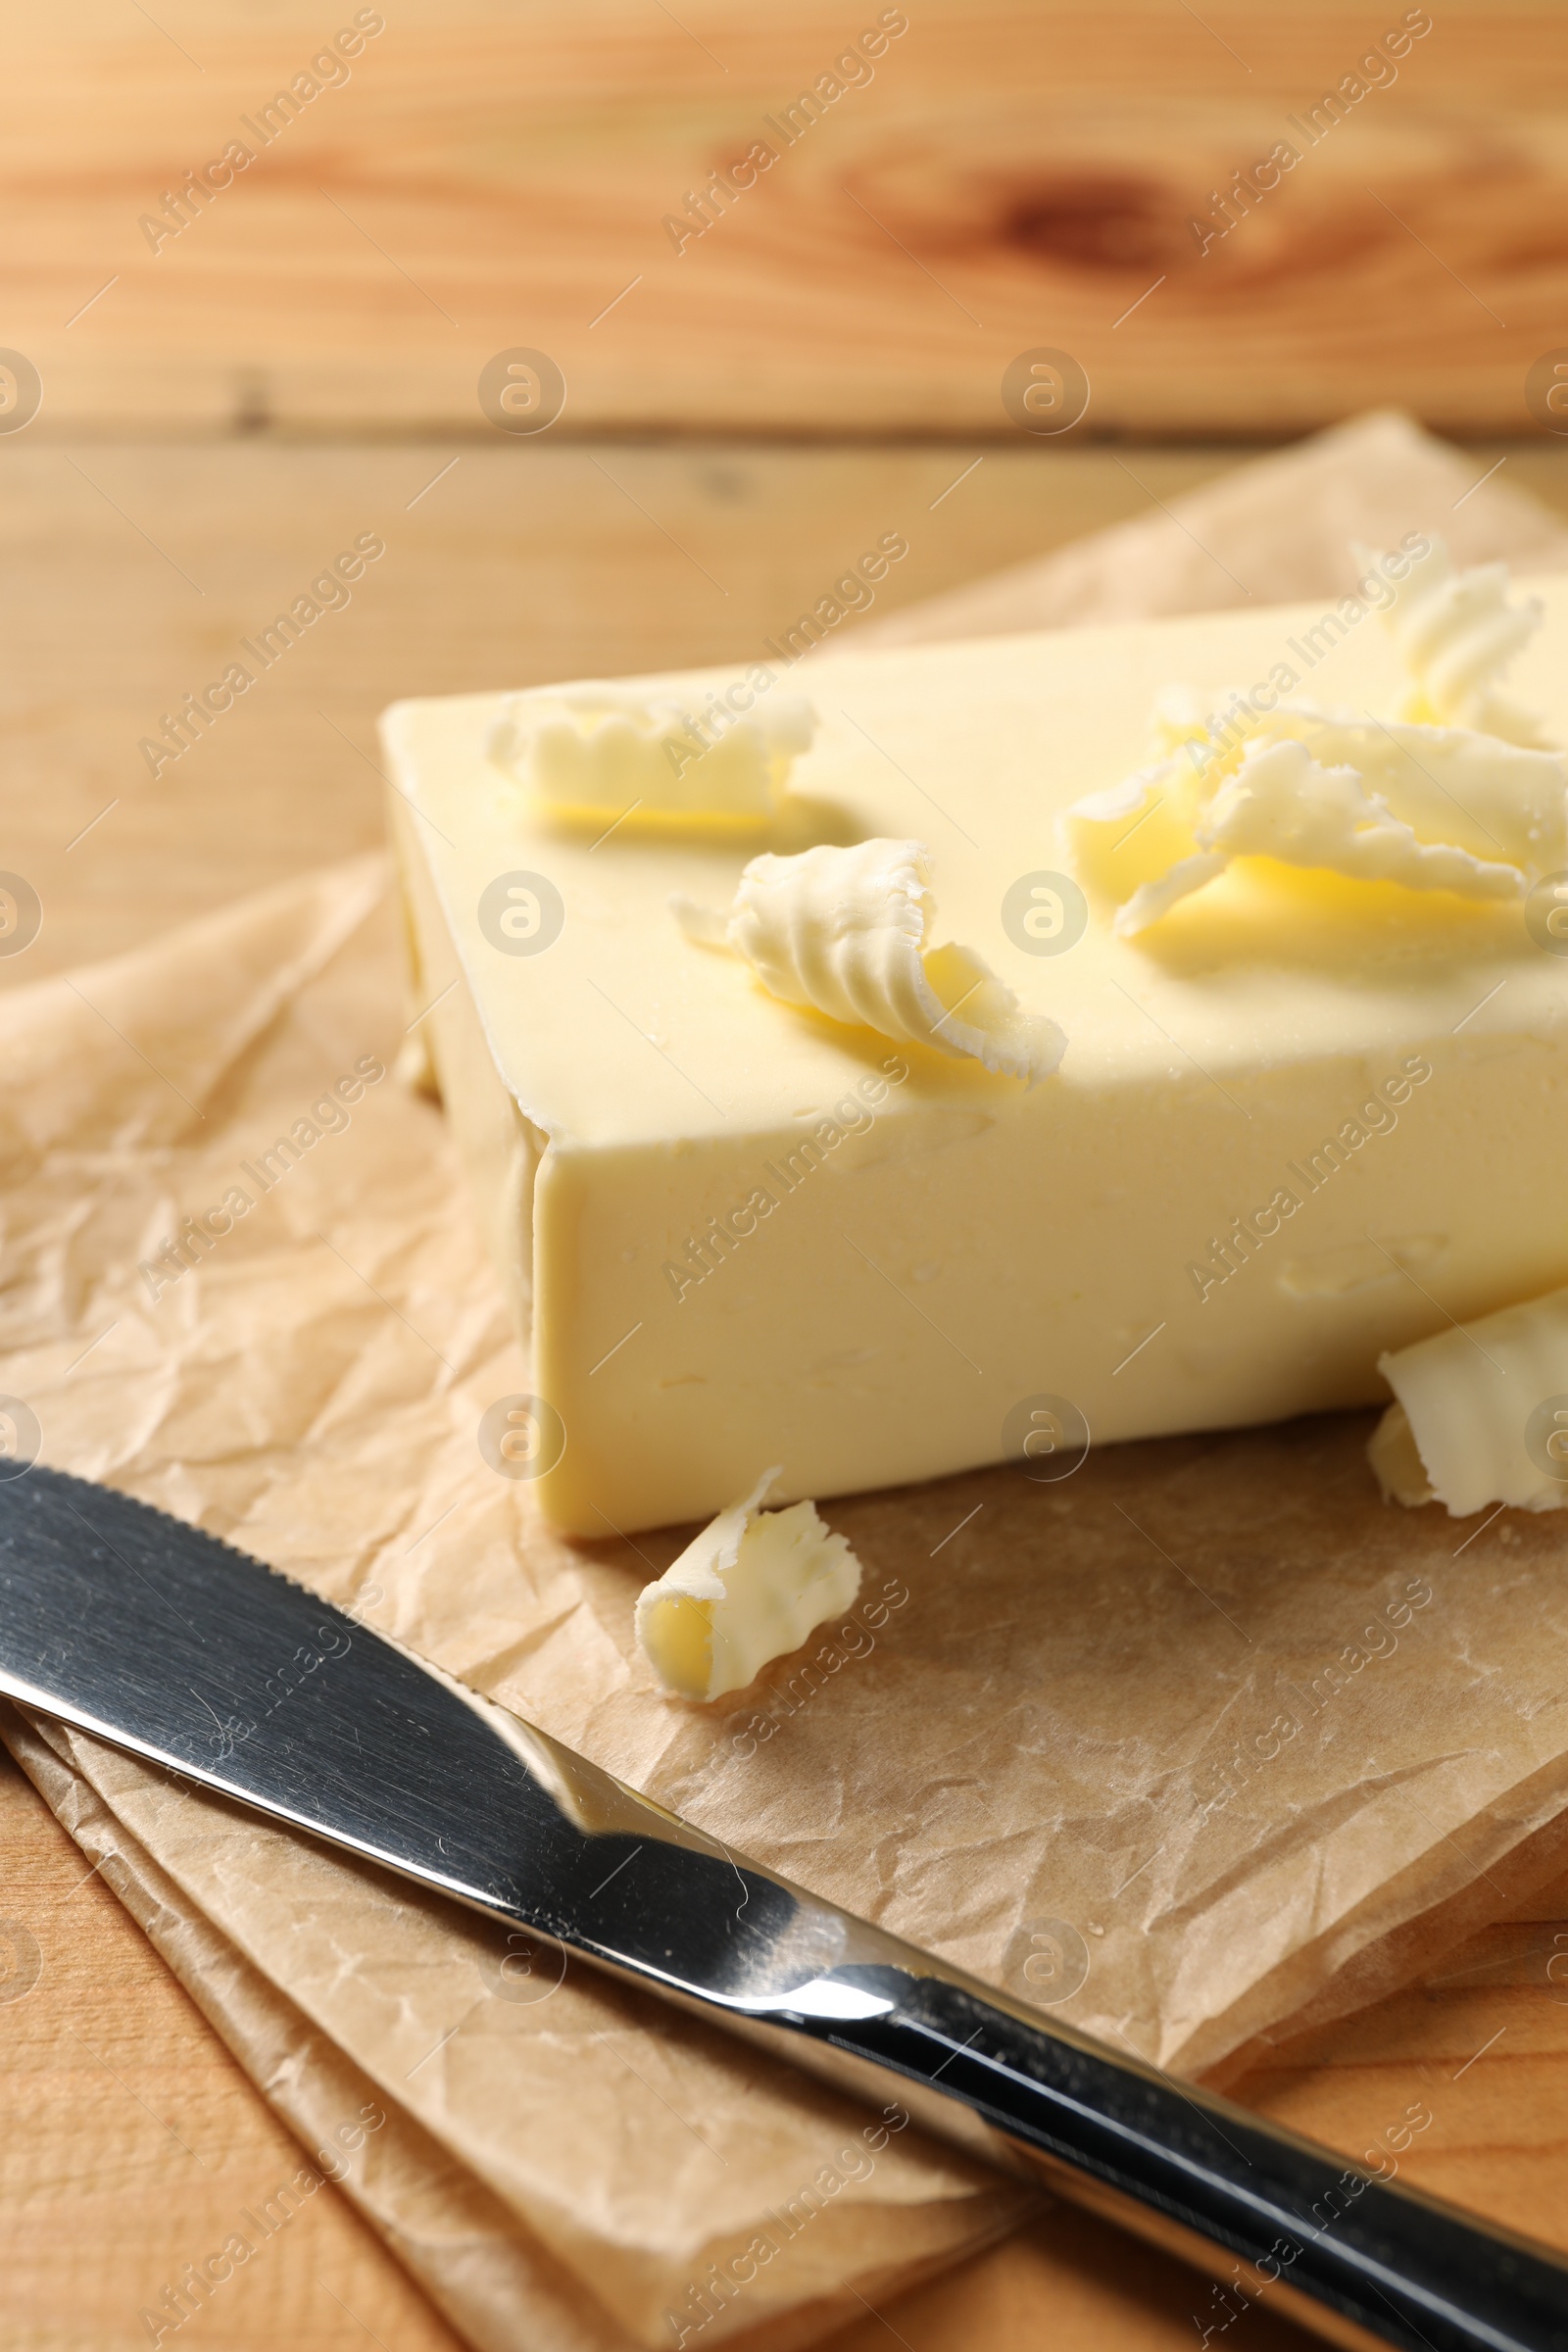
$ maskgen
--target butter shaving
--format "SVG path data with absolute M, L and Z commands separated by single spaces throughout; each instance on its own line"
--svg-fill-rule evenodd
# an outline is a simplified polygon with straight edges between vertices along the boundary
M 525 786 L 536 803 L 551 813 L 587 822 L 756 829 L 771 818 L 787 790 L 794 761 L 810 748 L 817 720 L 809 705 L 793 694 L 755 698 L 752 709 L 737 715 L 721 701 L 701 719 L 671 700 L 611 684 L 589 683 L 568 689 L 515 696 L 490 736 L 490 758 Z
M 1367 1449 L 1386 1497 L 1411 1506 L 1436 1498 L 1454 1516 L 1467 1516 L 1493 1503 L 1542 1511 L 1568 1503 L 1568 1289 L 1561 1289 L 1437 1334 L 1379 1359 L 1379 1368 L 1396 1394 Z
M 819 846 L 795 856 L 760 855 L 746 866 L 727 917 L 678 898 L 670 902 L 677 920 L 693 943 L 729 950 L 748 963 L 769 993 L 787 1003 L 955 1057 L 975 1057 L 990 1071 L 1033 1083 L 1055 1070 L 1067 1042 L 1054 1021 L 1023 1011 L 1014 996 L 973 951 L 954 944 L 931 950 L 924 944 L 935 910 L 927 879 L 927 852 L 920 842 L 877 838 L 849 848 Z
M 1403 579 L 1395 584 L 1387 570 L 1389 561 L 1358 545 L 1353 551 L 1363 573 L 1378 571 L 1395 585 L 1394 601 L 1382 617 L 1412 679 L 1400 715 L 1413 720 L 1467 728 L 1523 746 L 1542 748 L 1546 742 L 1539 718 L 1496 690 L 1496 679 L 1541 626 L 1544 607 L 1536 597 L 1517 605 L 1508 603 L 1508 567 L 1500 561 L 1457 571 L 1443 540 L 1433 536 L 1426 554 L 1413 560 Z
M 1161 918 L 1180 900 L 1214 880 L 1237 856 L 1261 856 L 1298 866 L 1338 871 L 1351 878 L 1392 882 L 1418 889 L 1445 889 L 1475 897 L 1513 898 L 1524 889 L 1524 875 L 1511 863 L 1485 860 L 1448 842 L 1425 843 L 1349 765 L 1322 766 L 1299 739 L 1262 740 L 1248 741 L 1238 772 L 1221 783 L 1194 830 L 1197 852 L 1177 861 L 1161 879 L 1142 885 L 1120 908 L 1113 924 L 1118 936 L 1134 936 Z
M 817 1625 L 850 1609 L 858 1595 L 862 1572 L 846 1537 L 827 1528 L 809 1499 L 770 1513 L 760 1507 L 781 1473 L 776 1466 L 765 1472 L 749 1494 L 704 1528 L 660 1579 L 644 1588 L 636 1607 L 636 1637 L 662 1689 L 681 1697 L 707 1702 L 749 1685 L 768 1662 L 799 1647 Z
M 1420 1507 L 1436 1498 L 1413 1435 L 1405 1407 L 1396 1402 L 1389 1406 L 1368 1442 L 1367 1453 L 1385 1499 L 1396 1501 L 1407 1507 Z
M 1507 566 L 1497 563 L 1457 573 L 1443 543 L 1435 538 L 1396 582 L 1389 560 L 1357 550 L 1365 573 L 1386 579 L 1394 595 L 1383 615 L 1412 681 L 1393 719 L 1233 688 L 1215 710 L 1192 686 L 1170 685 L 1156 697 L 1152 725 L 1153 764 L 1073 806 L 1062 822 L 1066 848 L 1082 882 L 1118 907 L 1114 928 L 1135 937 L 1244 856 L 1479 899 L 1519 898 L 1538 878 L 1568 868 L 1568 766 L 1532 715 L 1496 691 L 1495 678 L 1541 623 L 1540 600 L 1509 603 Z

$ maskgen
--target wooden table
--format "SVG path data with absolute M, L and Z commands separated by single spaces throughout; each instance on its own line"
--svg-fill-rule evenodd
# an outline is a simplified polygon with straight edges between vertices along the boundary
M 889 610 L 1162 500 L 1233 460 L 1229 449 L 588 444 L 400 439 L 293 446 L 261 437 L 189 446 L 0 440 L 0 605 L 8 653 L 2 864 L 35 881 L 45 926 L 27 955 L 0 964 L 0 988 L 113 952 L 260 884 L 380 838 L 372 718 L 391 697 L 740 656 L 796 612 L 883 529 L 904 529 L 912 551 L 888 590 Z M 149 2340 L 138 2312 L 295 2164 L 288 2135 L 19 1774 L 0 1765 L 0 1912 L 30 1922 L 39 1973 L 19 1998 L 0 1981 L 0 2276 L 7 2352 L 117 2352 Z M 1568 2245 L 1568 1990 L 1546 1980 L 1567 1890 L 1545 1923 L 1494 1930 L 1466 1981 L 1412 1991 L 1287 2050 L 1240 2095 L 1357 2154 L 1416 2098 L 1433 2112 L 1404 2177 Z M 1193 2343 L 1214 2312 L 1207 2283 L 1067 2211 L 848 2330 L 836 2352 L 962 2351 L 1147 2352 Z M 455 2339 L 344 2202 L 329 2192 L 190 2329 L 207 2347 L 449 2352 Z M 136 742 L 359 533 L 368 529 L 387 542 L 347 611 L 327 614 L 199 747 L 152 779 Z M 1494 456 L 1568 513 L 1568 452 L 1478 448 L 1478 475 Z M 1252 2352 L 1305 2341 L 1263 2306 L 1246 2320 Z
M 852 435 L 1003 433 L 1003 370 L 1022 351 L 1065 347 L 1088 372 L 1098 430 L 1269 437 L 1397 400 L 1448 430 L 1525 432 L 1527 370 L 1564 343 L 1564 195 L 1568 180 L 1568 22 L 1554 0 L 1446 0 L 1431 10 L 1335 0 L 402 0 L 370 12 L 308 1 L 82 0 L 67 12 L 3 1 L 13 120 L 0 152 L 0 212 L 9 245 L 4 340 L 26 351 L 46 380 L 44 420 L 135 429 L 477 429 L 479 370 L 501 349 L 543 346 L 566 376 L 568 429 Z M 330 31 L 368 16 L 384 24 L 344 65 L 310 74 Z M 204 195 L 181 178 L 236 143 L 254 159 Z

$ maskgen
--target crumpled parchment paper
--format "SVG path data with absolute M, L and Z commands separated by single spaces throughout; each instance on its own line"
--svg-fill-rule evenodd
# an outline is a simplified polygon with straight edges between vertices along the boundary
M 474 1677 L 508 1676 L 529 1657 L 580 1658 L 596 1700 L 636 1587 L 621 1564 L 539 1544 L 518 1488 L 488 1471 L 474 1445 L 479 1412 L 524 1377 L 466 1206 L 440 1113 L 386 1076 L 404 1026 L 385 861 L 373 858 L 274 890 L 124 958 L 12 995 L 0 1056 L 8 1289 L 0 1387 L 37 1415 L 46 1460 L 127 1488 L 217 1530 Z M 706 2341 L 790 2319 L 780 2343 L 808 2339 L 859 2309 L 845 2282 L 873 2298 L 940 2256 L 987 2240 L 1023 2209 L 1021 2192 L 903 2130 L 870 2149 L 864 2114 L 736 2044 L 544 1954 L 89 1741 L 46 1731 L 48 1793 L 86 1788 L 170 1886 L 196 1941 L 176 1936 L 161 1904 L 165 1946 L 253 2073 L 270 2088 L 277 2066 L 207 1979 L 199 1950 L 208 1924 L 396 2109 L 399 2134 L 457 2158 L 504 2228 L 494 2246 L 467 2244 L 458 2302 L 443 2272 L 416 2258 L 401 2181 L 382 2172 L 371 2216 L 474 2339 L 568 2347 L 671 2342 L 668 2310 L 696 2321 L 708 2266 L 731 2259 L 815 2181 L 818 2208 L 702 2330 Z M 183 1270 L 164 1248 L 211 1208 L 233 1223 Z M 562 2331 L 561 2279 L 577 2289 L 579 2334 Z M 545 2309 L 516 2309 L 520 2278 L 538 2272 Z
M 1177 2071 L 1238 2067 L 1267 2035 L 1377 1996 L 1565 1866 L 1568 1718 L 1561 1706 L 1564 1540 L 1553 1521 L 1505 1517 L 1471 1540 L 1442 1513 L 1387 1510 L 1362 1458 L 1367 1416 L 1102 1450 L 1058 1484 L 999 1470 L 826 1506 L 866 1564 L 858 1609 L 748 1691 L 702 1710 L 661 1698 L 631 1640 L 635 1592 L 681 1548 L 683 1531 L 595 1547 L 551 1537 L 476 1446 L 484 1407 L 525 1385 L 437 1110 L 387 1076 L 405 1035 L 395 925 L 379 859 L 305 877 L 119 959 L 8 994 L 0 1051 L 0 1413 L 40 1426 L 42 1458 L 192 1518 L 346 1604 L 726 1839 L 833 1898 Z M 124 1899 L 309 2148 L 352 2093 L 381 2098 L 390 2123 L 350 2192 L 471 2341 L 590 2352 L 669 2342 L 704 2311 L 705 2280 L 815 2180 L 819 2208 L 699 2330 L 784 2349 L 1012 2224 L 1022 2194 L 906 2130 L 871 2148 L 865 2114 L 753 2053 L 532 1948 L 79 1738 L 33 1725 L 8 1731 L 24 1764 Z M 1330 474 L 1370 540 L 1439 516 L 1465 466 L 1383 419 L 1336 443 Z M 1252 548 L 1289 539 L 1300 469 L 1283 500 L 1263 476 L 1247 510 Z M 1515 503 L 1491 506 L 1495 545 L 1525 530 Z M 226 1229 L 208 1246 L 179 1238 L 210 1209 Z

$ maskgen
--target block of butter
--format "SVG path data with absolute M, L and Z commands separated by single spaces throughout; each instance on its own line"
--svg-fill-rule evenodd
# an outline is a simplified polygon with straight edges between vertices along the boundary
M 1408 706 L 1399 646 L 1368 604 L 1349 598 L 1330 612 L 1291 608 L 621 682 L 698 749 L 731 711 L 804 695 L 811 722 L 755 737 L 774 763 L 753 792 L 759 830 L 561 815 L 510 757 L 528 697 L 480 695 L 399 704 L 384 721 L 419 1021 L 495 1260 L 532 1352 L 533 1435 L 518 1455 L 551 1520 L 589 1537 L 712 1515 L 779 1462 L 778 1501 L 922 1479 L 1009 1457 L 1039 1481 L 1066 1475 L 1090 1443 L 1246 1423 L 1386 1398 L 1379 1354 L 1568 1281 L 1568 912 L 1555 899 L 1567 876 L 1500 868 L 1540 834 L 1544 749 L 1509 755 L 1535 797 L 1502 847 L 1501 800 L 1473 803 L 1459 858 L 1431 859 L 1372 789 L 1386 775 L 1442 808 L 1490 773 L 1471 737 L 1436 747 L 1406 726 L 1375 776 L 1361 744 Z M 1055 1045 L 992 1062 L 821 1011 L 820 940 L 790 937 L 803 981 L 788 1002 L 731 943 L 741 875 L 755 857 L 878 841 L 866 869 L 899 873 L 902 970 L 973 982 L 1009 1034 Z M 1270 774 L 1269 832 L 1210 813 L 1182 880 L 1132 926 L 1098 882 L 1128 830 L 1167 818 L 1122 786 L 1149 763 L 1149 712 L 1184 681 L 1234 710 L 1305 695 L 1337 717 L 1249 769 L 1210 808 Z M 1544 580 L 1544 621 L 1508 671 L 1508 693 L 1540 715 L 1539 745 L 1568 742 L 1568 585 Z M 1302 861 L 1325 827 L 1394 846 L 1345 872 Z M 1096 860 L 1074 867 L 1067 809 L 1099 795 Z M 920 1002 L 964 1020 L 956 981 Z M 1286 792 L 1318 829 L 1275 815 Z M 1250 853 L 1280 840 L 1298 862 Z

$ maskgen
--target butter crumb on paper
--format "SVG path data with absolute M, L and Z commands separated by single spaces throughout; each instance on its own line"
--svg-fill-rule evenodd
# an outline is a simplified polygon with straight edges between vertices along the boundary
M 1013 994 L 971 950 L 956 945 L 925 946 L 936 910 L 928 881 L 928 851 L 917 841 L 875 838 L 850 848 L 819 846 L 794 856 L 761 855 L 746 865 L 727 916 L 676 897 L 670 903 L 677 921 L 693 944 L 726 950 L 748 963 L 766 991 L 783 1002 L 903 1041 L 921 1044 L 951 1057 L 978 1059 L 990 1072 L 1033 1083 L 1056 1069 L 1067 1041 L 1054 1021 L 1025 1012 Z
M 767 823 L 785 798 L 795 760 L 809 750 L 815 733 L 815 712 L 800 696 L 773 693 L 739 678 L 699 716 L 663 694 L 644 695 L 620 684 L 597 683 L 515 695 L 489 738 L 490 759 L 525 787 L 536 805 L 550 814 L 588 822 L 754 832 Z
M 662 1689 L 680 1697 L 707 1702 L 748 1686 L 768 1662 L 799 1647 L 818 1624 L 851 1608 L 859 1591 L 862 1570 L 846 1538 L 827 1528 L 809 1499 L 772 1512 L 760 1508 L 781 1472 L 773 1466 L 744 1499 L 718 1515 L 686 1548 L 660 1579 L 643 1589 L 636 1607 L 636 1637 Z
M 1561 1289 L 1440 1333 L 1378 1359 L 1396 1397 L 1368 1444 L 1368 1455 L 1386 1497 L 1412 1507 L 1437 1499 L 1456 1518 L 1497 1503 L 1541 1512 L 1568 1503 L 1568 1289 Z

